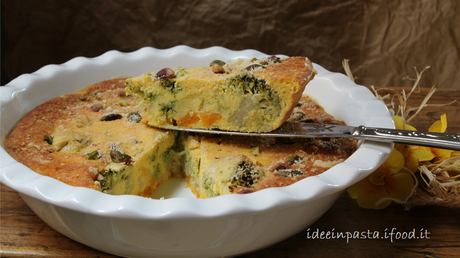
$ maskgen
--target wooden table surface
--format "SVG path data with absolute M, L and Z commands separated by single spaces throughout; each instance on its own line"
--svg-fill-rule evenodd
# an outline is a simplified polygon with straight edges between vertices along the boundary
M 356 201 L 352 199 L 344 192 L 331 209 L 316 222 L 296 235 L 286 240 L 266 249 L 242 256 L 246 258 L 279 257 L 427 257 L 460 257 L 460 208 L 456 209 L 443 207 L 416 207 L 406 211 L 402 205 L 393 204 L 382 210 L 369 210 L 358 207 Z M 1 184 L 1 212 L 0 257 L 115 257 L 87 247 L 70 239 L 52 229 L 34 214 L 15 191 Z M 437 107 L 428 107 L 421 112 L 411 124 L 419 130 L 427 130 L 434 121 L 438 120 L 441 114 L 446 113 L 448 121 L 447 131 L 453 133 L 460 133 L 460 90 L 440 90 L 439 88 L 428 103 L 447 103 L 456 99 L 456 103 L 441 108 Z M 365 234 L 367 239 L 332 239 L 326 240 L 312 239 L 312 234 L 317 231 L 344 232 Z M 386 232 L 388 237 L 391 232 L 400 234 L 414 231 L 419 239 L 370 239 L 367 234 L 377 232 L 382 236 Z M 423 88 L 421 93 L 411 96 L 410 105 L 417 107 L 429 90 Z

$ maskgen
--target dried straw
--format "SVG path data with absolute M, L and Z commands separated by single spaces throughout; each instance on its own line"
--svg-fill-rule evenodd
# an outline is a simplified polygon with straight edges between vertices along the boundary
M 406 209 L 416 206 L 434 205 L 439 206 L 456 207 L 460 207 L 460 152 L 454 152 L 451 158 L 445 159 L 438 157 L 428 162 L 421 162 L 418 169 L 414 175 L 415 185 L 411 195 L 407 200 L 405 204 Z M 456 100 L 446 104 L 428 104 L 429 100 L 436 90 L 435 86 L 432 87 L 422 102 L 418 107 L 408 107 L 408 98 L 414 93 L 420 93 L 420 86 L 419 84 L 423 74 L 431 66 L 428 66 L 419 73 L 415 67 L 416 78 L 412 78 L 408 76 L 404 77 L 403 80 L 409 80 L 415 82 L 408 94 L 403 90 L 400 92 L 390 88 L 381 88 L 377 89 L 372 85 L 370 86 L 374 93 L 376 98 L 384 102 L 392 114 L 400 116 L 403 120 L 404 124 L 409 124 L 412 120 L 423 108 L 430 107 L 438 107 L 450 105 L 456 101 Z M 348 60 L 344 60 L 342 64 L 348 77 L 354 81 L 353 75 L 349 66 Z M 388 92 L 386 95 L 380 95 L 381 91 Z

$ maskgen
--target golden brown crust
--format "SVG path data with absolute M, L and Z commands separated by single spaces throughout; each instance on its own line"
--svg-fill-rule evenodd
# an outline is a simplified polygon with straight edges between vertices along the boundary
M 4 143 L 5 150 L 15 159 L 40 174 L 52 177 L 71 185 L 99 189 L 99 185 L 94 183 L 97 172 L 105 163 L 101 160 L 84 160 L 81 153 L 66 153 L 56 152 L 50 144 L 45 140 L 52 135 L 56 127 L 63 123 L 62 121 L 70 119 L 74 119 L 78 116 L 93 113 L 90 107 L 92 103 L 98 103 L 102 101 L 98 98 L 104 98 L 107 103 L 114 103 L 124 91 L 125 84 L 124 83 L 125 79 L 116 79 L 102 82 L 89 86 L 79 93 L 64 95 L 50 100 L 40 105 L 25 115 L 7 137 L 5 138 Z M 92 96 L 91 93 L 100 92 L 104 96 Z M 132 101 L 136 102 L 136 97 L 130 97 Z
M 258 70 L 255 74 L 263 78 L 270 84 L 275 81 L 290 83 L 293 85 L 298 85 L 299 88 L 293 89 L 296 91 L 301 90 L 299 89 L 304 88 L 307 83 L 314 78 L 315 73 L 312 66 L 310 61 L 304 57 L 291 57 L 286 59 L 285 59 L 280 63 L 273 63 L 267 66 L 267 68 L 265 69 Z
M 267 67 L 268 68 L 255 73 L 267 81 L 270 85 L 287 85 L 294 86 L 295 88 L 275 89 L 281 92 L 288 89 L 290 91 L 285 95 L 290 96 L 290 100 L 286 101 L 286 103 L 293 103 L 287 110 L 279 121 L 282 121 L 277 127 L 281 125 L 292 113 L 295 107 L 295 104 L 298 103 L 301 98 L 307 84 L 314 79 L 316 72 L 313 68 L 311 62 L 304 57 L 291 57 L 284 60 L 280 63 L 274 63 Z

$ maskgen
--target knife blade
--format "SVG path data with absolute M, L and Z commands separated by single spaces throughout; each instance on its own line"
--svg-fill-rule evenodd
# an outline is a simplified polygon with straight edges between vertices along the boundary
M 391 143 L 398 143 L 447 149 L 460 151 L 460 134 L 442 133 L 427 132 L 404 130 L 380 128 L 362 126 L 351 126 L 313 123 L 291 122 L 285 122 L 281 127 L 273 131 L 264 133 L 247 132 L 227 131 L 212 129 L 203 129 L 176 127 L 169 127 L 164 129 L 169 129 L 196 133 L 217 134 L 222 134 L 240 136 L 273 137 L 306 138 L 329 137 L 352 137 L 359 140 L 364 140 Z

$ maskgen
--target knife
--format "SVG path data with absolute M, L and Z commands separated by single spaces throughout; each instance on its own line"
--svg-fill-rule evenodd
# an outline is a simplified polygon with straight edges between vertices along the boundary
M 176 127 L 169 127 L 164 129 L 170 129 L 198 133 L 223 134 L 241 136 L 274 137 L 306 138 L 329 137 L 351 137 L 360 140 L 365 140 L 389 143 L 398 143 L 439 148 L 454 150 L 460 151 L 460 134 L 442 133 L 427 132 L 404 130 L 380 128 L 360 126 L 355 127 L 351 126 L 314 123 L 291 122 L 285 122 L 281 127 L 273 131 L 265 133 L 227 131 L 212 129 L 203 129 Z

